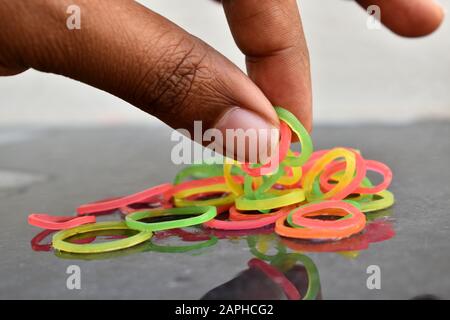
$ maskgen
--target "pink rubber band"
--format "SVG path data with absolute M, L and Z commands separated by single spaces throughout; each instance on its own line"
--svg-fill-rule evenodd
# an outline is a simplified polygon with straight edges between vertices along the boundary
M 168 183 L 162 184 L 140 192 L 127 196 L 114 200 L 105 201 L 86 204 L 79 206 L 76 211 L 79 215 L 90 214 L 112 210 L 114 210 L 134 203 L 141 202 L 152 197 L 162 194 L 166 192 L 172 188 L 172 185 Z
M 375 186 L 371 187 L 362 187 L 360 186 L 351 193 L 364 194 L 372 194 L 380 192 L 388 188 L 392 180 L 393 176 L 391 169 L 383 163 L 373 160 L 365 160 L 366 168 L 367 171 L 373 171 L 378 173 L 383 176 L 383 181 L 379 184 Z M 329 181 L 334 174 L 344 169 L 346 163 L 340 162 L 333 164 L 326 168 L 320 178 L 320 184 L 322 189 L 327 192 L 333 188 L 333 184 L 329 183 Z
M 278 151 L 278 154 L 270 157 L 269 161 L 265 164 L 257 168 L 251 168 L 249 163 L 242 163 L 242 170 L 251 176 L 256 177 L 262 176 L 264 174 L 260 171 L 272 168 L 277 168 L 280 162 L 282 162 L 286 156 L 290 146 L 292 133 L 289 127 L 285 122 L 281 121 L 280 124 L 280 139 Z
M 350 228 L 356 224 L 358 224 L 362 218 L 363 214 L 355 207 L 346 202 L 335 200 L 324 201 L 300 207 L 296 209 L 292 216 L 292 221 L 296 224 L 306 228 L 335 229 L 339 229 Z M 341 209 L 351 216 L 345 219 L 331 220 L 312 219 L 308 218 L 308 214 L 312 214 L 321 211 L 326 211 L 326 209 Z
M 72 228 L 81 225 L 91 223 L 96 223 L 96 216 L 85 216 L 79 217 L 81 216 L 76 217 L 72 216 L 53 216 L 46 214 L 33 213 L 28 216 L 28 224 L 44 229 L 53 230 L 60 230 Z
M 281 217 L 286 216 L 293 207 L 284 207 L 279 210 L 276 215 L 272 215 L 268 217 L 264 217 L 256 220 L 230 221 L 213 219 L 203 224 L 203 226 L 214 229 L 229 230 L 240 230 L 255 229 L 264 227 L 269 225 L 275 223 L 275 221 Z M 231 206 L 230 210 L 236 210 L 235 206 Z

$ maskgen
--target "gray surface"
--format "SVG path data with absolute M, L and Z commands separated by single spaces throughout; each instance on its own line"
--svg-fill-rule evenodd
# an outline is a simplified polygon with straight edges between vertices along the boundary
M 179 168 L 170 163 L 170 148 L 162 146 L 169 141 L 169 131 L 135 127 L 57 129 L 0 128 L 0 258 L 0 298 L 62 298 L 66 299 L 93 298 L 151 298 L 179 298 L 198 299 L 215 288 L 216 296 L 260 297 L 262 286 L 271 298 L 282 296 L 277 287 L 270 284 L 259 274 L 248 277 L 248 270 L 239 276 L 243 281 L 235 281 L 235 286 L 222 286 L 247 268 L 247 263 L 252 257 L 244 238 L 222 239 L 215 247 L 199 252 L 182 254 L 136 253 L 114 258 L 92 261 L 59 259 L 51 252 L 36 252 L 30 249 L 30 240 L 39 230 L 27 225 L 26 218 L 30 212 L 69 213 L 79 204 L 107 197 L 130 193 L 172 179 Z M 432 294 L 442 298 L 450 298 L 449 201 L 450 123 L 424 123 L 410 126 L 332 127 L 317 127 L 313 135 L 317 149 L 343 145 L 359 148 L 367 158 L 377 159 L 390 165 L 395 173 L 391 189 L 398 199 L 387 221 L 393 225 L 397 235 L 390 240 L 372 244 L 357 257 L 352 259 L 337 253 L 308 253 L 318 267 L 323 298 L 407 299 L 424 294 Z M 81 267 L 81 290 L 67 290 L 66 285 L 66 267 L 74 263 Z M 368 290 L 366 286 L 366 267 L 372 263 L 381 267 L 381 290 Z

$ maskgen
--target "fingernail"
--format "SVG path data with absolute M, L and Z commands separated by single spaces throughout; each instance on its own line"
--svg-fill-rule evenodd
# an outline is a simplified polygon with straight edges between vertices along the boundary
M 254 112 L 240 107 L 235 107 L 230 109 L 219 119 L 214 127 L 222 132 L 223 140 L 223 154 L 230 158 L 234 158 L 239 161 L 254 163 L 265 163 L 271 155 L 277 149 L 279 138 L 279 130 L 272 124 Z

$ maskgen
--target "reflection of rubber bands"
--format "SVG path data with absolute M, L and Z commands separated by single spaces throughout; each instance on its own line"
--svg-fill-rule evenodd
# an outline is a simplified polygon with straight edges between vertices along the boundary
M 131 229 L 142 231 L 157 231 L 178 228 L 187 227 L 204 223 L 214 218 L 217 213 L 216 208 L 212 206 L 205 206 L 199 207 L 188 207 L 165 209 L 161 209 L 138 211 L 130 214 L 125 217 L 126 224 Z M 197 216 L 182 219 L 159 222 L 149 223 L 138 221 L 147 218 L 158 217 L 177 216 L 180 215 L 195 215 Z
M 283 245 L 278 241 L 278 237 L 276 238 L 277 242 L 276 248 L 278 252 L 274 255 L 268 255 L 258 250 L 257 246 L 258 242 L 258 241 L 261 237 L 261 235 L 255 235 L 253 236 L 247 236 L 247 243 L 250 249 L 250 252 L 256 257 L 262 260 L 269 261 L 271 261 L 280 256 L 282 256 L 286 254 L 286 247 Z
M 305 196 L 309 202 L 328 199 L 333 200 L 339 200 L 343 199 L 354 191 L 360 184 L 365 177 L 366 171 L 365 162 L 359 153 L 342 148 L 334 148 L 325 154 L 314 163 L 309 171 L 305 175 L 305 179 L 303 182 L 303 186 L 305 190 Z M 322 193 L 318 194 L 314 192 L 313 185 L 316 179 L 326 167 L 334 160 L 343 157 L 345 160 L 345 169 L 344 173 L 338 182 L 333 187 L 331 190 L 323 194 Z
M 300 122 L 292 113 L 285 109 L 279 107 L 275 107 L 275 110 L 282 121 L 284 121 L 297 136 L 300 142 L 301 146 L 301 154 L 298 156 L 287 156 L 285 159 L 285 163 L 290 166 L 295 167 L 301 166 L 308 160 L 312 153 L 313 147 L 312 141 L 310 135 Z
M 152 251 L 164 253 L 183 253 L 196 250 L 205 248 L 210 247 L 214 245 L 218 242 L 218 238 L 214 236 L 209 236 L 209 239 L 196 244 L 180 246 L 158 245 L 152 241 L 151 240 L 147 251 Z
M 81 225 L 91 223 L 96 223 L 96 216 L 85 216 L 81 217 L 71 216 L 53 216 L 46 214 L 33 213 L 28 216 L 28 224 L 44 229 L 55 230 L 59 230 L 71 228 Z
M 368 249 L 370 244 L 376 242 L 380 242 L 388 240 L 395 236 L 395 232 L 392 227 L 392 223 L 385 221 L 375 221 L 367 225 L 363 233 L 358 234 L 352 237 L 340 240 L 341 241 L 325 242 L 321 242 L 315 243 L 286 238 L 282 238 L 281 241 L 289 248 L 295 251 L 302 252 L 333 252 L 365 250 Z
M 87 244 L 80 244 L 70 243 L 65 240 L 75 235 L 94 231 L 111 230 L 129 230 L 128 226 L 122 222 L 101 222 L 97 223 L 84 225 L 69 229 L 60 231 L 53 236 L 52 245 L 57 250 L 75 253 L 95 253 L 106 252 L 128 248 L 143 242 L 151 238 L 152 233 L 143 231 L 138 233 L 137 234 L 123 239 L 110 241 L 101 243 Z
M 56 232 L 56 230 L 44 230 L 36 235 L 31 241 L 31 244 L 32 250 L 37 251 L 50 251 L 51 249 L 51 242 L 46 244 L 41 244 L 42 241 L 51 234 Z
M 279 163 L 283 161 L 286 156 L 290 146 L 291 138 L 291 132 L 288 126 L 284 122 L 280 122 L 280 141 L 278 147 L 278 153 L 270 157 L 268 162 L 263 165 L 259 165 L 258 167 L 252 168 L 249 163 L 242 163 L 242 170 L 251 176 L 256 177 L 268 174 L 278 167 Z
M 234 221 L 230 221 L 214 219 L 202 224 L 206 227 L 214 229 L 231 230 L 239 230 L 254 229 L 261 228 L 274 223 L 279 218 L 286 215 L 289 211 L 289 207 L 285 207 L 277 211 L 275 215 L 270 215 L 266 217 L 263 217 L 259 219 L 248 220 Z M 230 211 L 236 210 L 234 206 L 230 208 Z
M 275 258 L 271 263 L 272 265 L 277 266 L 282 264 L 284 260 L 290 259 L 295 261 L 299 261 L 302 263 L 306 270 L 308 278 L 308 286 L 307 291 L 303 297 L 303 300 L 312 300 L 317 299 L 320 289 L 320 282 L 319 273 L 317 268 L 312 259 L 305 255 L 301 254 L 293 253 L 282 255 Z
M 248 266 L 251 267 L 256 268 L 262 272 L 272 280 L 276 284 L 280 286 L 288 299 L 291 300 L 300 300 L 301 296 L 298 290 L 294 285 L 284 274 L 274 267 L 259 259 L 253 258 L 248 262 Z
M 362 194 L 371 194 L 379 192 L 385 190 L 390 184 L 392 180 L 392 172 L 389 167 L 380 162 L 372 160 L 364 160 L 366 167 L 367 171 L 375 171 L 383 176 L 383 181 L 379 184 L 375 186 L 369 187 L 358 187 L 352 192 Z M 328 182 L 331 177 L 336 173 L 344 169 L 345 163 L 341 162 L 337 162 L 332 164 L 326 168 L 320 178 L 320 185 L 324 191 L 328 191 L 332 189 L 333 185 Z
M 152 197 L 162 194 L 166 192 L 172 188 L 171 184 L 165 183 L 140 192 L 114 200 L 93 203 L 82 205 L 76 209 L 79 215 L 97 213 L 95 212 L 100 212 L 117 209 L 126 206 L 130 204 L 144 201 Z
M 346 202 L 340 201 L 327 201 L 325 202 L 315 203 L 303 206 L 295 209 L 289 214 L 287 218 L 281 217 L 276 221 L 275 230 L 279 235 L 292 238 L 325 240 L 332 239 L 339 239 L 346 238 L 363 230 L 366 222 L 365 216 L 360 212 L 358 208 Z M 327 221 L 308 219 L 304 219 L 303 216 L 320 215 L 325 215 L 321 210 L 329 208 L 335 208 L 342 209 L 342 212 L 337 211 L 333 211 L 332 215 L 346 216 L 351 215 L 346 219 L 341 219 L 334 221 Z M 308 227 L 294 224 L 299 222 L 300 219 L 300 223 L 307 224 Z M 288 221 L 293 224 L 289 227 L 284 224 Z

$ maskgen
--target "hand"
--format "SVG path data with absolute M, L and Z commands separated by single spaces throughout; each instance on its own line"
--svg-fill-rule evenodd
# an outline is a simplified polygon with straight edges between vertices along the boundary
M 215 127 L 221 130 L 241 128 L 268 129 L 278 126 L 278 119 L 272 105 L 280 105 L 294 113 L 307 128 L 311 130 L 312 118 L 311 87 L 309 57 L 296 0 L 224 0 L 223 5 L 235 41 L 246 57 L 248 76 L 222 55 L 206 44 L 166 19 L 134 1 L 126 0 L 77 0 L 76 4 L 81 8 L 81 30 L 70 30 L 66 27 L 67 9 L 74 2 L 70 0 L 0 0 L 0 75 L 14 75 L 30 68 L 67 76 L 106 91 L 157 117 L 172 127 L 192 130 L 194 120 L 203 120 L 203 129 Z M 443 18 L 442 10 L 431 0 L 358 0 L 363 7 L 374 3 L 381 7 L 383 23 L 397 33 L 407 36 L 419 36 L 427 34 L 437 28 Z

